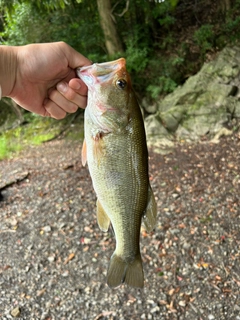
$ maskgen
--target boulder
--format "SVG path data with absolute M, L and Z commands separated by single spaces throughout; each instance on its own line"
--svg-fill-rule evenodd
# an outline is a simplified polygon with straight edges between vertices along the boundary
M 168 139 L 170 135 L 179 139 L 185 138 L 185 140 L 194 141 L 199 139 L 206 135 L 212 138 L 233 118 L 240 118 L 240 81 L 239 77 L 240 71 L 240 47 L 237 46 L 233 47 L 227 47 L 221 52 L 220 52 L 215 60 L 204 64 L 201 70 L 195 75 L 191 77 L 181 86 L 180 86 L 173 92 L 157 103 L 157 110 L 155 114 L 150 116 L 145 119 L 147 138 L 152 141 L 163 139 L 163 136 Z
M 153 148 L 155 152 L 162 153 L 160 154 L 165 154 L 170 152 L 174 146 L 174 144 L 172 140 L 173 139 L 171 135 L 163 125 L 158 117 L 153 115 L 151 115 L 146 118 L 145 123 L 145 127 L 148 146 L 149 148 Z

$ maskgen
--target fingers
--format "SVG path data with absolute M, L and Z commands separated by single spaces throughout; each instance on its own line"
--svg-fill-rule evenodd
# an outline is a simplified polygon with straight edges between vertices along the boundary
M 66 116 L 66 111 L 65 111 L 54 102 L 52 100 L 48 99 L 47 98 L 44 102 L 44 106 L 45 114 L 42 115 L 54 118 L 59 120 L 62 119 Z
M 71 88 L 80 94 L 80 95 L 87 96 L 87 91 L 88 91 L 87 87 L 83 81 L 81 79 L 77 78 L 74 78 L 69 81 L 69 87 Z
M 61 82 L 57 84 L 57 89 L 49 90 L 49 99 L 45 100 L 44 106 L 46 110 L 46 116 L 50 116 L 57 119 L 61 119 L 65 117 L 67 113 L 72 113 L 76 112 L 79 107 L 85 109 L 87 101 L 86 93 L 87 91 L 86 86 L 82 86 L 82 81 L 79 79 L 72 79 L 69 83 L 65 82 Z
M 85 109 L 87 102 L 87 89 L 80 79 L 74 78 L 75 79 L 71 79 L 69 83 L 65 82 L 61 82 L 57 84 L 57 92 L 61 95 L 57 95 L 55 91 L 55 97 L 51 96 L 51 99 L 57 103 L 61 103 L 60 105 L 68 112 L 72 112 L 65 109 L 64 105 L 66 105 L 66 108 L 70 107 L 71 109 L 71 105 L 74 104 L 81 108 Z

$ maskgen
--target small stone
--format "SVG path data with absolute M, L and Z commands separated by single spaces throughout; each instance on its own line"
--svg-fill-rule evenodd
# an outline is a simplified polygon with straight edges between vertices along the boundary
M 54 256 L 50 256 L 49 255 L 48 260 L 50 263 L 54 262 L 55 258 Z
M 151 315 L 152 314 L 160 311 L 160 310 L 159 306 L 156 306 L 150 310 Z
M 25 269 L 25 272 L 28 273 L 30 269 L 30 266 L 28 264 Z
M 174 199 L 177 199 L 182 196 L 178 193 L 173 193 L 172 196 Z
M 185 307 L 186 305 L 186 301 L 182 300 L 181 301 L 180 300 L 178 304 L 182 307 Z
M 187 250 L 188 249 L 191 247 L 191 244 L 187 242 L 184 242 L 183 247 L 183 248 Z
M 46 226 L 42 228 L 43 231 L 47 233 L 47 232 L 51 232 L 51 227 L 50 226 Z
M 11 314 L 12 317 L 19 317 L 21 313 L 21 311 L 19 307 L 14 307 L 16 308 L 12 309 Z
M 210 320 L 214 320 L 215 319 L 214 315 L 210 314 L 209 316 L 208 314 L 208 319 Z
M 171 234 L 174 234 L 172 235 L 177 234 L 181 231 L 178 229 L 170 229 Z
M 147 300 L 147 303 L 153 305 L 155 304 L 155 301 L 153 300 L 149 300 L 151 299 Z

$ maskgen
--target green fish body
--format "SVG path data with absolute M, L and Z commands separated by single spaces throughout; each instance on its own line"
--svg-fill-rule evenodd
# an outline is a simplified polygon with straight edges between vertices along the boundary
M 87 161 L 95 192 L 97 196 L 97 218 L 99 226 L 103 231 L 107 231 L 111 222 L 116 238 L 116 248 L 111 258 L 107 276 L 107 282 L 110 287 L 117 287 L 124 282 L 133 287 L 144 287 L 144 278 L 139 244 L 141 224 L 142 220 L 148 232 L 153 229 L 156 219 L 156 204 L 152 190 L 150 186 L 148 172 L 148 155 L 144 125 L 140 108 L 131 86 L 130 78 L 125 66 L 125 59 L 122 58 L 116 61 L 93 65 L 81 68 L 78 74 L 88 87 L 88 103 L 85 113 L 84 125 L 85 139 L 82 155 L 83 163 Z

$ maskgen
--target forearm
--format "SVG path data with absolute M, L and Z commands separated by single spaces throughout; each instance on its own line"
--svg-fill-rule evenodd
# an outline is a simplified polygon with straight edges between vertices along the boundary
M 0 45 L 0 84 L 2 93 L 1 95 L 2 97 L 10 95 L 15 83 L 17 68 L 17 47 Z

